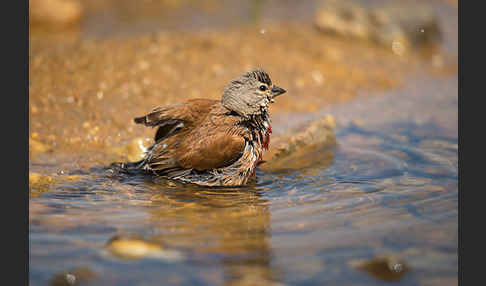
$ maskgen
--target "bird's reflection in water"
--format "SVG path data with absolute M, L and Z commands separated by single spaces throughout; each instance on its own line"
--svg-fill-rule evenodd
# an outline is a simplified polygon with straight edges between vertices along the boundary
M 141 235 L 147 243 L 143 248 L 149 257 L 174 257 L 165 254 L 165 250 L 179 250 L 183 253 L 187 263 L 192 264 L 210 265 L 215 272 L 191 273 L 196 280 L 205 280 L 220 285 L 277 285 L 282 278 L 281 273 L 272 261 L 270 206 L 271 193 L 275 191 L 282 192 L 281 184 L 290 183 L 297 178 L 292 170 L 302 168 L 301 162 L 306 161 L 305 170 L 326 169 L 334 159 L 332 149 L 324 149 L 311 146 L 290 158 L 284 157 L 272 163 L 263 171 L 257 170 L 257 180 L 243 187 L 204 187 L 169 181 L 160 177 L 152 178 L 143 177 L 137 178 L 121 176 L 121 184 L 125 186 L 129 185 L 132 193 L 142 196 L 151 203 L 142 208 L 147 215 L 139 225 L 131 230 Z M 139 256 L 142 243 L 117 239 L 117 245 L 128 245 L 127 241 L 136 246 Z M 122 248 L 119 253 L 126 253 Z M 300 170 L 301 176 L 306 173 Z M 281 175 L 286 178 L 283 182 Z M 154 254 L 154 248 L 158 254 Z
M 205 188 L 194 186 L 175 186 L 171 183 L 172 187 L 161 191 L 154 191 L 151 200 L 155 207 L 149 209 L 151 223 L 155 225 L 151 239 L 155 241 L 162 241 L 177 248 L 188 249 L 194 254 L 190 258 L 205 264 L 211 261 L 222 266 L 222 284 L 227 285 L 268 285 L 277 280 L 276 271 L 270 266 L 271 252 L 269 237 L 270 216 L 268 202 L 261 197 L 262 188 L 253 183 L 246 187 L 226 188 Z

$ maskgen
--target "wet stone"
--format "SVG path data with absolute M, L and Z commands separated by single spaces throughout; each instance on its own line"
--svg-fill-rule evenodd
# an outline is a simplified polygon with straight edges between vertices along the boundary
M 397 281 L 403 278 L 403 277 L 410 269 L 408 265 L 401 259 L 397 257 L 393 256 L 387 256 L 383 257 L 379 257 L 369 260 L 356 260 L 349 262 L 350 265 L 360 270 L 365 271 L 372 276 L 385 281 Z
M 389 1 L 377 1 L 369 2 L 354 0 L 328 0 L 322 2 L 320 8 L 316 14 L 315 21 L 315 25 L 322 31 L 326 33 L 338 35 L 342 37 L 353 38 L 365 40 L 387 47 L 394 53 L 400 56 L 409 51 L 430 44 L 435 45 L 439 43 L 442 37 L 437 16 L 433 12 L 430 6 L 423 3 L 415 2 Z
M 144 258 L 152 258 L 170 261 L 177 261 L 183 258 L 182 254 L 177 251 L 165 249 L 161 244 L 145 240 L 141 237 L 130 235 L 125 236 L 116 236 L 112 238 L 106 243 L 105 248 L 109 253 L 118 258 L 124 260 L 136 260 Z
M 335 145 L 334 131 L 335 123 L 333 116 L 326 115 L 320 119 L 313 121 L 291 130 L 275 138 L 275 142 L 270 144 L 270 150 L 263 158 L 266 162 L 260 167 L 267 171 L 274 171 L 284 169 L 300 169 L 321 162 L 326 162 L 332 160 L 332 153 L 328 152 L 322 152 L 326 149 Z
M 107 243 L 106 248 L 114 255 L 120 258 L 125 259 L 137 259 L 145 257 L 148 253 L 152 252 L 156 252 L 162 250 L 162 248 L 160 245 L 144 241 L 145 240 L 129 237 L 114 237 Z
M 97 274 L 93 271 L 88 268 L 84 267 L 74 268 L 63 272 L 56 275 L 51 279 L 50 284 L 52 286 L 67 286 L 82 285 L 86 283 L 97 279 Z

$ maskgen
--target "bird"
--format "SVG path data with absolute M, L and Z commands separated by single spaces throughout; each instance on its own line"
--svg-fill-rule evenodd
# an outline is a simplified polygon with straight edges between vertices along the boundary
M 221 100 L 200 98 L 190 99 L 184 102 L 155 108 L 146 115 L 134 118 L 134 123 L 157 128 L 154 138 L 154 143 L 148 147 L 142 159 L 136 162 L 121 163 L 121 168 L 127 170 L 139 170 L 180 182 L 194 184 L 202 186 L 240 186 L 245 185 L 255 177 L 256 167 L 262 163 L 263 152 L 269 149 L 270 137 L 272 130 L 269 111 L 269 104 L 274 102 L 276 97 L 287 92 L 282 88 L 273 84 L 268 74 L 261 68 L 255 68 L 230 81 L 223 90 Z

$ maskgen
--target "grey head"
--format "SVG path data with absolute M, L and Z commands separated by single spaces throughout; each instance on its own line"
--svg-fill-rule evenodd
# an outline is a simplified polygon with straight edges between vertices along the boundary
M 222 97 L 222 103 L 224 107 L 239 114 L 241 116 L 248 119 L 256 115 L 260 115 L 268 112 L 268 104 L 274 102 L 274 98 L 286 92 L 285 90 L 273 84 L 268 74 L 262 69 L 258 68 L 245 73 L 239 77 L 232 80 L 230 82 L 224 89 Z

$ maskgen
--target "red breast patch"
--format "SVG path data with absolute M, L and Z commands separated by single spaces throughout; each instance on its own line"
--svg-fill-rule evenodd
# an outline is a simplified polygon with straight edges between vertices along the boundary
M 268 150 L 269 149 L 270 139 L 270 135 L 272 132 L 272 128 L 270 124 L 267 130 L 268 134 L 269 134 L 268 136 L 264 136 L 263 142 L 263 146 L 265 150 Z

